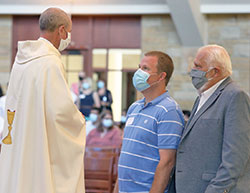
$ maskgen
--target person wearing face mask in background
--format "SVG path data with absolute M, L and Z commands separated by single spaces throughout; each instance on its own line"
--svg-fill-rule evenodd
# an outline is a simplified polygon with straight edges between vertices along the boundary
M 105 109 L 112 111 L 111 105 L 113 101 L 112 99 L 112 95 L 110 91 L 106 88 L 105 83 L 104 81 L 100 80 L 97 83 L 97 91 L 100 99 L 101 105 L 101 111 Z
M 122 110 L 121 119 L 119 124 L 119 128 L 123 131 L 125 126 L 126 120 L 126 118 L 127 110 L 125 109 Z
M 72 93 L 73 91 L 74 97 L 72 98 L 78 97 L 79 93 L 80 88 L 81 89 L 83 81 L 86 77 L 85 72 L 81 71 L 78 73 L 78 82 L 74 83 L 72 83 L 71 88 Z
M 190 113 L 192 113 L 188 110 L 182 110 L 184 116 L 185 124 L 186 124 L 190 116 Z
M 145 54 L 140 63 L 139 68 L 135 73 L 133 77 L 133 84 L 137 90 L 143 94 L 144 98 L 133 103 L 128 110 L 126 124 L 124 131 L 121 154 L 120 155 L 118 169 L 118 174 L 119 188 L 116 183 L 115 192 L 129 192 L 167 192 L 167 186 L 171 179 L 171 172 L 175 163 L 176 150 L 178 146 L 184 127 L 184 120 L 182 112 L 177 103 L 170 97 L 166 87 L 171 77 L 174 67 L 172 60 L 167 54 L 157 51 L 153 51 Z
M 6 109 L 4 117 L 5 121 L 2 142 L 2 149 L 0 155 L 0 193 L 12 193 L 16 192 L 29 193 L 41 192 L 46 193 L 84 193 L 84 179 L 83 160 L 85 145 L 85 120 L 73 102 L 69 88 L 65 79 L 63 65 L 60 52 L 68 46 L 70 42 L 72 26 L 72 22 L 70 18 L 63 10 L 56 8 L 49 8 L 42 13 L 39 19 L 40 31 L 40 38 L 36 40 L 19 41 L 17 54 L 12 69 L 7 94 L 5 108 Z
M 89 134 L 87 137 L 86 142 L 86 146 L 102 146 L 100 147 L 109 146 L 114 146 L 118 147 L 121 145 L 122 139 L 121 133 L 120 129 L 116 126 L 115 125 L 113 119 L 112 112 L 108 110 L 104 110 L 100 115 L 98 121 L 96 129 L 93 129 Z
M 197 89 L 199 96 L 195 102 L 189 119 L 186 125 L 177 153 L 176 172 L 175 170 L 176 180 L 176 193 L 183 193 L 250 193 L 250 187 L 250 103 L 249 96 L 234 83 L 230 76 L 232 73 L 232 66 L 230 57 L 226 50 L 222 47 L 217 45 L 209 45 L 200 48 L 198 51 L 194 61 L 194 65 L 190 73 L 194 87 Z
M 0 83 L 0 96 L 1 98 L 4 94 L 3 93 L 3 91 Z
M 79 92 L 81 89 L 83 82 L 83 81 L 86 77 L 85 72 L 81 71 L 78 74 L 78 82 L 74 83 L 72 83 L 71 88 L 71 93 L 74 103 L 77 104 L 77 100 L 79 96 Z
M 94 107 L 100 108 L 101 106 L 100 101 L 98 95 L 96 91 L 93 91 L 92 86 L 92 80 L 90 77 L 86 77 L 83 81 L 82 85 L 79 91 L 78 101 L 77 101 L 79 109 L 85 117 L 87 121 L 89 119 L 90 112 L 93 106 Z
M 94 107 L 92 107 L 92 108 L 89 115 L 89 119 L 86 123 L 86 135 L 87 137 L 90 132 L 91 131 L 98 126 L 97 125 L 97 124 L 100 111 L 100 108 Z

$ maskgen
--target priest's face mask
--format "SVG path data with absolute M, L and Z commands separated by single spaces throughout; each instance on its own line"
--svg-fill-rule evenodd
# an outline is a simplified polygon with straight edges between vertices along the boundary
M 60 51 L 62 51 L 67 48 L 71 41 L 71 33 L 66 30 L 65 26 L 61 26 L 60 28 L 59 26 L 59 33 L 61 40 L 60 38 L 60 43 L 58 49 Z M 65 38 L 66 36 L 66 40 Z
M 67 48 L 71 41 L 71 35 L 72 27 L 72 23 L 71 19 L 69 19 L 68 24 L 69 25 L 64 25 L 64 24 L 60 26 L 59 25 L 58 31 L 60 40 L 58 50 L 61 51 L 62 51 Z

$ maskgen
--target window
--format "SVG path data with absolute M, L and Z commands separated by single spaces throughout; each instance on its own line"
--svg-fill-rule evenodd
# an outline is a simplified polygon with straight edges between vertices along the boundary
M 127 109 L 132 102 L 136 100 L 136 91 L 132 84 L 132 75 L 137 69 L 140 62 L 141 53 L 141 49 L 93 49 L 93 80 L 96 81 L 99 79 L 106 81 L 107 87 L 112 93 L 113 101 L 112 107 L 113 111 L 114 119 L 116 121 L 120 121 L 120 117 L 122 109 Z

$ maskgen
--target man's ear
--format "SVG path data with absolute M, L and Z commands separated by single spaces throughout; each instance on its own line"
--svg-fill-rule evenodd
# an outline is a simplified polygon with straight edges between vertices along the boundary
M 216 77 L 221 76 L 221 69 L 220 69 L 216 67 L 214 68 L 215 76 Z
M 160 76 L 160 80 L 162 80 L 166 79 L 167 73 L 166 72 L 162 72 Z
M 60 25 L 62 26 L 59 26 L 58 31 L 60 38 L 65 39 L 67 38 L 65 32 L 64 25 Z

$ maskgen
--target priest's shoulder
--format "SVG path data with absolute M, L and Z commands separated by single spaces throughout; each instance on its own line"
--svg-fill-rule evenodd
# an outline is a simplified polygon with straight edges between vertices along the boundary
M 58 56 L 54 55 L 47 55 L 45 58 L 45 62 L 42 64 L 45 69 L 61 69 L 61 67 L 63 64 L 61 60 Z

